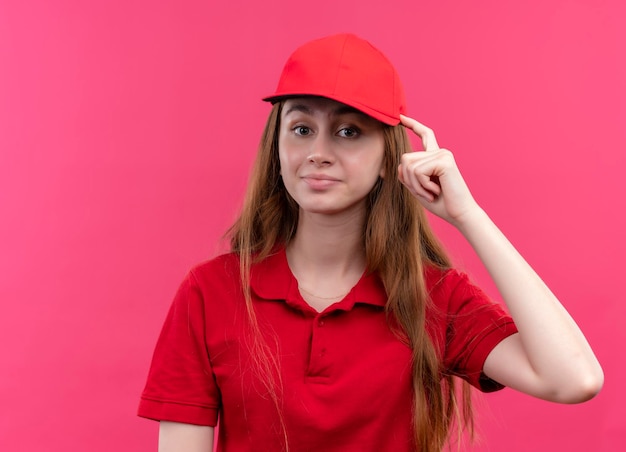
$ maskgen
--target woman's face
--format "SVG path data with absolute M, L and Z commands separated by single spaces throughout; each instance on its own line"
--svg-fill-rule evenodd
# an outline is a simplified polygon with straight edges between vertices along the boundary
M 384 140 L 382 123 L 344 104 L 324 98 L 312 97 L 288 99 L 282 107 L 279 137 L 279 154 L 282 178 L 287 191 L 305 212 L 331 215 L 364 208 L 364 200 L 383 173 Z

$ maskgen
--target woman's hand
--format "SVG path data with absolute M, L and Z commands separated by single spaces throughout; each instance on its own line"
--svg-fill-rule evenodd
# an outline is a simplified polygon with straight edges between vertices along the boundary
M 407 128 L 411 130 L 422 140 L 424 151 L 419 151 L 403 154 L 398 170 L 398 178 L 421 203 L 427 210 L 458 227 L 470 213 L 479 209 L 459 171 L 452 154 L 449 150 L 439 148 L 433 131 L 414 119 L 401 115 L 401 123 Z

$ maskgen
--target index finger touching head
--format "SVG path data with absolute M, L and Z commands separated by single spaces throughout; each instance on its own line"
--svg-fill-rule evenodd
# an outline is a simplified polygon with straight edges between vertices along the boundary
M 413 131 L 416 135 L 420 137 L 425 151 L 433 151 L 439 149 L 439 145 L 438 144 L 433 130 L 429 128 L 423 124 L 412 118 L 402 115 L 400 115 L 401 122 L 404 126 Z

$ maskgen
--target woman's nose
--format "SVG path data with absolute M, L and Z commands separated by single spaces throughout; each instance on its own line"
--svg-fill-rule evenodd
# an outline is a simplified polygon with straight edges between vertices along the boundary
M 307 158 L 309 162 L 319 166 L 331 165 L 334 161 L 334 154 L 331 141 L 321 135 L 319 135 L 312 141 L 311 145 L 310 152 Z

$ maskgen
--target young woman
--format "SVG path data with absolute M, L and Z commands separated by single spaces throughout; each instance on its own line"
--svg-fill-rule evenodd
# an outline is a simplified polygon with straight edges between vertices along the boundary
M 453 431 L 471 420 L 468 384 L 489 392 L 507 386 L 551 402 L 576 403 L 590 399 L 602 388 L 603 372 L 585 338 L 561 304 L 472 198 L 450 151 L 440 148 L 432 131 L 407 115 L 403 91 L 395 69 L 377 49 L 354 35 L 342 34 L 310 42 L 296 50 L 285 66 L 276 93 L 265 99 L 273 105 L 261 142 L 242 213 L 230 231 L 232 252 L 195 267 L 181 285 L 159 338 L 138 414 L 161 422 L 158 448 L 162 451 L 210 451 L 218 419 L 217 451 L 440 451 Z M 508 308 L 510 316 L 452 266 L 426 222 L 424 208 L 454 225 L 465 236 L 487 268 Z M 425 151 L 411 152 L 406 129 L 421 137 Z M 454 381 L 464 381 L 460 393 Z

